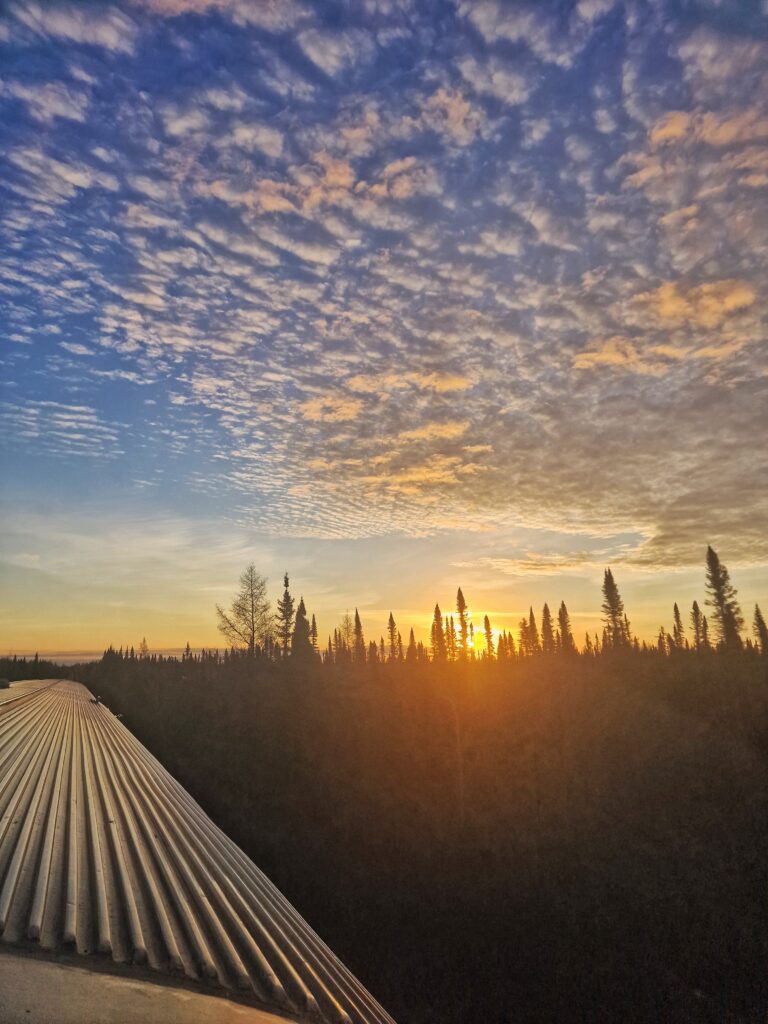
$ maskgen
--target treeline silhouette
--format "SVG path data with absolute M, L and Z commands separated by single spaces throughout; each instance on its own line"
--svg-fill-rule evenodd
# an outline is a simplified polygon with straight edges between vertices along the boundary
M 461 587 L 457 590 L 455 614 L 444 615 L 436 603 L 431 624 L 429 645 L 417 641 L 412 627 L 406 645 L 391 611 L 384 636 L 366 643 L 359 611 L 345 614 L 321 649 L 315 615 L 309 618 L 302 595 L 297 607 L 285 573 L 284 590 L 273 615 L 267 593 L 267 581 L 251 563 L 241 575 L 239 589 L 228 612 L 217 606 L 218 628 L 233 646 L 221 655 L 215 650 L 202 650 L 199 658 L 228 660 L 241 654 L 273 660 L 291 658 L 295 662 L 337 664 L 375 665 L 395 661 L 411 663 L 429 661 L 445 662 L 488 660 L 507 661 L 541 655 L 592 655 L 620 651 L 656 651 L 667 656 L 689 650 L 706 651 L 716 647 L 732 650 L 753 649 L 768 653 L 768 627 L 759 606 L 755 606 L 752 625 L 754 640 L 740 636 L 745 622 L 728 571 L 710 545 L 706 558 L 706 605 L 710 606 L 716 634 L 712 638 L 709 623 L 697 601 L 691 603 L 689 635 L 677 602 L 673 606 L 673 628 L 669 632 L 662 625 L 653 644 L 634 636 L 611 568 L 605 570 L 602 591 L 603 635 L 586 633 L 581 648 L 575 639 L 565 601 L 560 602 L 555 619 L 547 603 L 542 607 L 540 628 L 532 606 L 519 623 L 517 640 L 511 631 L 494 632 L 488 614 L 484 615 L 481 632 L 477 634 Z M 145 637 L 137 650 L 133 647 L 119 648 L 119 657 L 151 657 Z M 195 658 L 188 643 L 182 660 Z M 105 656 L 115 653 L 111 647 Z
M 37 654 L 29 658 L 16 656 L 0 657 L 0 682 L 4 679 L 10 682 L 43 678 L 57 678 L 68 677 L 69 669 L 51 660 L 41 658 Z
M 100 662 L 73 668 L 73 674 L 97 692 L 280 888 L 402 1024 L 508 1024 L 514 1022 L 764 1022 L 768 1008 L 768 784 L 768 650 L 759 627 L 755 642 L 742 638 L 743 618 L 726 570 L 711 551 L 707 571 L 710 627 L 693 608 L 689 630 L 678 611 L 660 643 L 635 642 L 612 573 L 606 572 L 603 588 L 604 633 L 577 648 L 561 614 L 522 622 L 513 648 L 488 630 L 489 644 L 475 646 L 459 600 L 453 625 L 436 612 L 430 647 L 399 643 L 393 618 L 384 641 L 366 645 L 355 616 L 321 652 L 313 649 L 312 617 L 302 612 L 310 633 L 287 628 L 290 592 L 284 580 L 282 629 L 246 634 L 238 649 L 165 658 L 140 650 L 107 651 Z

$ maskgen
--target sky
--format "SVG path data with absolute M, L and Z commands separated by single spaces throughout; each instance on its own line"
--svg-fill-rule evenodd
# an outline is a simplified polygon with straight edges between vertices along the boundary
M 120 4 L 18 1 L 0 5 L 0 259 L 1 355 L 0 651 L 85 651 L 147 639 L 151 649 L 219 644 L 213 605 L 228 603 L 244 565 L 253 560 L 277 598 L 285 569 L 326 635 L 347 609 L 359 608 L 368 637 L 383 633 L 388 613 L 423 638 L 435 601 L 449 612 L 460 584 L 474 614 L 511 629 L 530 605 L 568 603 L 577 636 L 599 627 L 601 574 L 612 566 L 635 631 L 647 639 L 671 624 L 672 604 L 704 599 L 704 552 L 711 543 L 731 572 L 749 620 L 755 600 L 768 607 L 768 361 L 765 285 L 768 260 L 768 3 L 716 0 L 501 3 L 496 0 L 127 0 Z

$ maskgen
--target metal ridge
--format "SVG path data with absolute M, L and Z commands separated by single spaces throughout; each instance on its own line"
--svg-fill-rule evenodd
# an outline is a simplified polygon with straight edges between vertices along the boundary
M 389 1016 L 246 855 L 208 818 L 199 805 L 104 705 L 94 702 L 88 690 L 77 682 L 59 681 L 30 688 L 0 704 L 0 939 L 7 944 L 106 958 L 208 983 L 295 1018 L 342 1024 L 395 1024 Z

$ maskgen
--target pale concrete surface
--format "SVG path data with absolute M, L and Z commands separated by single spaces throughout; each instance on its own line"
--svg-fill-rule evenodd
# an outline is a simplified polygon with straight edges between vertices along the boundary
M 0 956 L 0 1021 L 4 1024 L 286 1024 L 286 1019 L 254 1008 L 237 1004 L 216 996 L 90 971 L 84 968 L 4 954 Z

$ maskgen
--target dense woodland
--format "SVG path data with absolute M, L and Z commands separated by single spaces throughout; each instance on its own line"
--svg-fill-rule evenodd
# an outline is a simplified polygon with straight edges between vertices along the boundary
M 754 616 L 754 641 L 743 636 L 744 619 L 727 572 L 710 548 L 707 569 L 708 624 L 698 605 L 685 617 L 678 611 L 655 645 L 636 643 L 612 573 L 606 572 L 603 589 L 604 634 L 576 646 L 565 614 L 528 616 L 514 639 L 488 631 L 486 647 L 473 642 L 458 600 L 453 623 L 436 609 L 429 648 L 398 640 L 396 623 L 383 642 L 366 645 L 354 618 L 340 626 L 323 652 L 314 652 L 311 616 L 285 615 L 287 581 L 273 630 L 226 652 L 161 659 L 145 650 L 108 650 L 100 662 L 70 670 L 110 706 L 272 879 L 401 1024 L 502 1024 L 506 1022 L 765 1021 L 768 1007 L 768 640 L 759 609 Z

